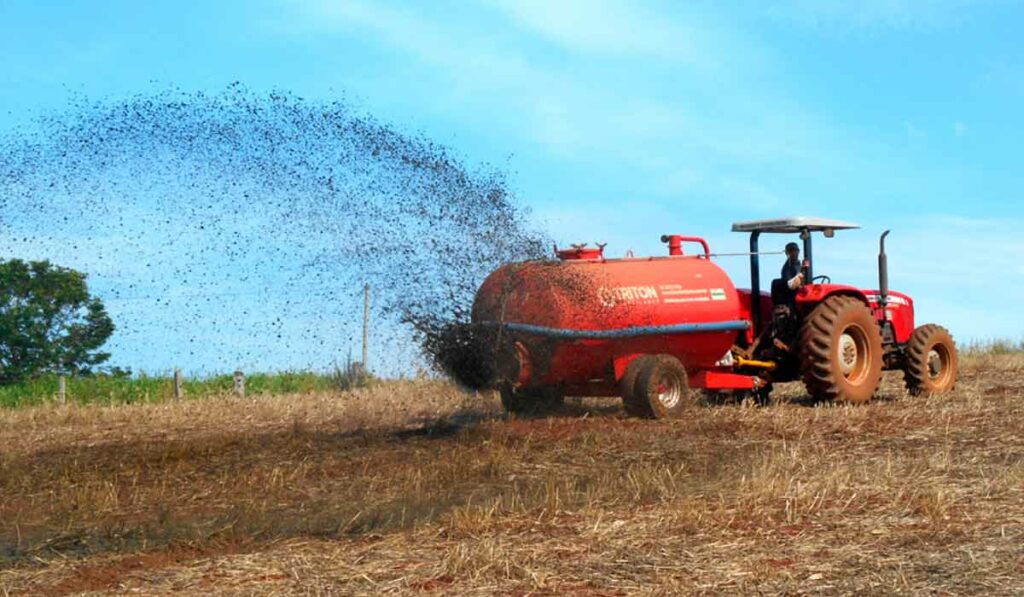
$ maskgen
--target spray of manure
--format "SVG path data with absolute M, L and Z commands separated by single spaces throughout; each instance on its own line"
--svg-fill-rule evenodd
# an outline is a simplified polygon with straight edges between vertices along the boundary
M 550 242 L 529 226 L 499 170 L 468 167 L 442 146 L 358 113 L 341 101 L 308 101 L 287 93 L 257 94 L 237 85 L 215 94 L 162 91 L 115 101 L 75 100 L 63 111 L 0 136 L 0 225 L 10 239 L 5 250 L 26 258 L 62 259 L 90 274 L 94 289 L 113 307 L 119 346 L 160 359 L 160 344 L 185 346 L 190 357 L 227 363 L 262 362 L 268 353 L 308 355 L 310 366 L 359 333 L 358 301 L 364 281 L 372 284 L 378 318 L 391 338 L 374 337 L 378 351 L 401 355 L 400 345 L 415 337 L 430 363 L 475 388 L 493 377 L 475 356 L 487 342 L 464 326 L 476 287 L 500 263 L 541 257 Z

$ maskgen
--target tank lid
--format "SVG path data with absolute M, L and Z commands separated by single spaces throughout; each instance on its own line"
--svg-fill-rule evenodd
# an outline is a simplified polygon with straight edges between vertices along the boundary
M 559 249 L 556 244 L 554 248 L 555 253 L 560 260 L 592 260 L 603 259 L 603 249 L 607 244 L 599 243 L 594 247 L 588 247 L 586 242 L 579 244 L 573 244 L 567 249 Z

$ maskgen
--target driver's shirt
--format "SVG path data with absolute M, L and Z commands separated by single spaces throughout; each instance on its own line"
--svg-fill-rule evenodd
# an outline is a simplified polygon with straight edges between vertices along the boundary
M 781 279 L 787 283 L 801 272 L 801 266 L 802 264 L 800 260 L 795 261 L 787 260 L 784 264 L 781 271 Z

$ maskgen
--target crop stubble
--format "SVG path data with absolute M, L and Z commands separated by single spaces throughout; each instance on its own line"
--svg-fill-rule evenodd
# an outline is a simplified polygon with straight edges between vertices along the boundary
M 473 398 L 441 382 L 404 382 L 350 393 L 111 407 L 36 408 L 2 413 L 0 470 L 0 591 L 57 593 L 83 591 L 216 592 L 524 592 L 616 594 L 637 592 L 767 591 L 1016 593 L 1024 590 L 1024 430 L 1019 383 L 1024 357 L 969 356 L 958 391 L 946 398 L 910 398 L 900 390 L 898 375 L 887 377 L 880 401 L 861 407 L 808 405 L 795 385 L 782 403 L 764 409 L 735 405 L 698 407 L 682 421 L 650 422 L 623 418 L 609 401 L 583 401 L 549 418 L 506 420 L 491 397 Z

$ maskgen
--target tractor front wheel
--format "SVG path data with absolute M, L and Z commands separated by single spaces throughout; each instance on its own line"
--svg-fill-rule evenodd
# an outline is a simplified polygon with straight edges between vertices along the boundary
M 921 326 L 914 330 L 906 346 L 906 361 L 904 371 L 904 378 L 906 386 L 911 395 L 928 395 L 945 393 L 952 390 L 955 386 L 958 374 L 958 354 L 952 335 L 940 325 L 929 324 Z
M 856 298 L 847 296 L 836 296 L 827 299 L 816 307 L 805 320 L 799 334 L 799 349 L 801 373 L 807 390 L 814 399 L 862 403 L 872 398 L 881 380 L 883 349 L 878 325 L 865 304 Z

